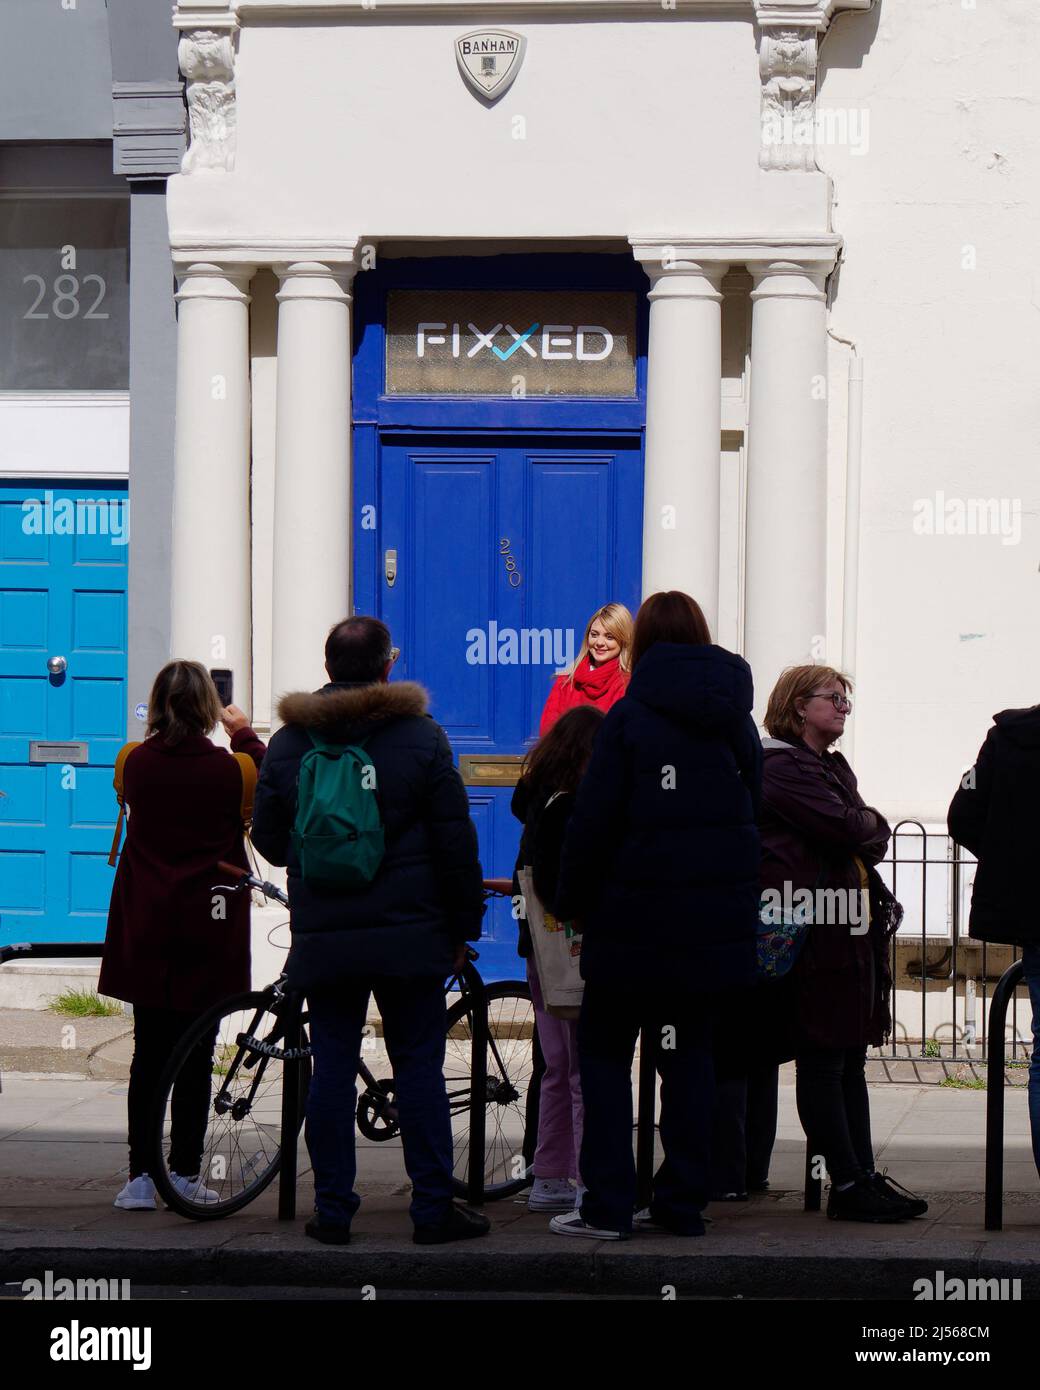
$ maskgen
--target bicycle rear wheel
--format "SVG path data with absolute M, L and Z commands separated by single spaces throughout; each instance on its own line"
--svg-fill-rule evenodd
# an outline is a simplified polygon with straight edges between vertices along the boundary
M 311 1071 L 304 1013 L 301 1047 L 286 1055 L 285 1034 L 299 1005 L 290 995 L 276 1000 L 273 988 L 235 996 L 210 1010 L 184 1035 L 172 1053 L 159 1086 L 153 1122 L 153 1180 L 164 1203 L 180 1215 L 195 1219 L 217 1219 L 242 1209 L 270 1184 L 280 1168 L 282 1145 L 282 1087 L 285 1066 L 300 1067 L 299 1113 L 288 1142 L 297 1143 Z M 170 1162 L 174 1144 L 181 1150 L 180 1163 L 196 1169 L 180 1177 L 200 1179 L 187 1190 L 173 1183 Z
M 484 1196 L 491 1201 L 518 1194 L 531 1181 L 530 1172 L 537 1135 L 538 1092 L 543 1065 L 537 1043 L 534 1010 L 528 985 L 523 981 L 504 981 L 482 987 L 488 1014 L 485 1144 L 484 1149 Z M 450 1105 L 454 1146 L 453 1186 L 459 1196 L 467 1196 L 470 1149 L 469 1113 L 471 1096 L 473 1007 L 479 1004 L 481 991 L 465 994 L 448 1010 L 445 1076 Z

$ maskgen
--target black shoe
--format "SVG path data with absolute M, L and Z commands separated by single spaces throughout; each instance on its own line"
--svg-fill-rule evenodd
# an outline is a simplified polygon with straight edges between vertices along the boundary
M 770 1187 L 768 1180 L 758 1182 L 749 1182 L 748 1188 L 749 1194 L 760 1194 L 768 1191 Z
M 304 1229 L 306 1235 L 325 1244 L 334 1245 L 347 1245 L 350 1241 L 350 1225 L 331 1223 L 322 1221 L 318 1214 L 314 1214 L 306 1223 Z
M 749 1195 L 747 1191 L 718 1191 L 710 1194 L 709 1200 L 712 1202 L 722 1202 L 727 1203 L 746 1202 Z
M 831 1185 L 827 1208 L 827 1218 L 838 1220 L 850 1220 L 871 1223 L 892 1223 L 906 1219 L 911 1215 L 908 1204 L 896 1202 L 876 1189 L 872 1178 L 862 1177 L 849 1188 L 840 1191 Z
M 876 1171 L 872 1176 L 871 1180 L 876 1191 L 884 1195 L 892 1201 L 900 1204 L 908 1208 L 908 1213 L 912 1218 L 924 1215 L 928 1209 L 928 1202 L 910 1192 L 885 1174 Z
M 490 1229 L 490 1223 L 486 1217 L 467 1207 L 453 1204 L 447 1216 L 440 1223 L 416 1225 L 413 1236 L 414 1243 L 422 1245 L 431 1245 L 442 1244 L 486 1235 Z
M 670 1220 L 667 1216 L 656 1213 L 652 1206 L 633 1213 L 633 1231 L 660 1232 L 685 1237 L 697 1237 L 704 1236 L 706 1232 L 705 1222 L 711 1218 L 703 1218 L 684 1224 Z

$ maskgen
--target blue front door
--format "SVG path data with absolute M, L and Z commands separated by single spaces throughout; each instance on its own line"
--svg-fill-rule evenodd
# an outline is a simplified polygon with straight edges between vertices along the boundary
M 402 651 L 394 677 L 419 680 L 429 689 L 432 715 L 444 726 L 458 756 L 521 755 L 537 738 L 539 719 L 555 671 L 577 653 L 588 617 L 607 601 L 621 601 L 634 611 L 639 602 L 642 522 L 642 455 L 639 435 L 576 439 L 383 435 L 378 472 L 381 570 L 378 609 Z M 511 788 L 477 784 L 470 789 L 471 814 L 477 826 L 485 877 L 511 875 L 520 831 L 509 810 Z M 489 979 L 516 975 L 516 928 L 508 902 L 500 902 L 487 914 L 480 966 Z
M 0 486 L 0 792 L 0 942 L 103 939 L 112 878 L 106 859 L 116 812 L 112 783 L 115 754 L 125 737 L 127 530 L 125 488 L 49 483 Z M 64 658 L 64 671 L 48 671 L 49 658 Z

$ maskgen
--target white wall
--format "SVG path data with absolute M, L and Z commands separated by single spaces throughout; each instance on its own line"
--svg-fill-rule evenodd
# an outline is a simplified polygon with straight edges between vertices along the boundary
M 221 235 L 398 236 L 626 236 L 637 232 L 754 235 L 775 227 L 791 233 L 826 230 L 827 179 L 815 174 L 766 175 L 758 169 L 760 85 L 755 30 L 748 19 L 703 20 L 663 9 L 648 19 L 521 23 L 528 42 L 523 66 L 509 91 L 490 109 L 468 89 L 456 68 L 453 39 L 473 27 L 473 19 L 407 24 L 375 11 L 337 25 L 244 26 L 236 68 L 238 138 L 233 177 L 174 177 L 169 184 L 172 235 L 194 233 L 217 222 Z
M 50 477 L 61 478 L 125 479 L 128 475 L 129 451 L 129 397 L 123 392 L 0 393 L 0 478 Z
M 1035 78 L 1040 52 L 1040 29 L 1033 0 L 990 0 L 967 10 L 949 0 L 883 0 L 878 33 L 859 69 L 846 65 L 857 19 L 839 18 L 824 43 L 820 108 L 867 112 L 870 144 L 861 156 L 841 145 L 820 150 L 819 161 L 836 179 L 835 228 L 846 240 L 831 322 L 832 332 L 854 340 L 865 362 L 861 571 L 855 759 L 865 791 L 891 812 L 943 819 L 961 769 L 972 762 L 995 710 L 1040 701 L 1040 524 L 1038 518 L 1040 403 L 1035 365 L 1040 354 L 1040 289 L 1034 252 L 1040 238 L 1040 109 Z M 1021 499 L 1021 539 L 1004 546 L 999 536 L 914 534 L 914 503 L 943 490 L 947 497 Z M 832 408 L 844 421 L 845 360 L 839 377 L 832 369 Z M 844 427 L 832 431 L 832 464 L 843 471 Z M 966 269 L 970 246 L 978 268 Z

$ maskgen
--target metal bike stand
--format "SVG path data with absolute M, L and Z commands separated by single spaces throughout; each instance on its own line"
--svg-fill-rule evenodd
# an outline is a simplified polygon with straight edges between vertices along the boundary
M 466 982 L 471 1002 L 471 1084 L 469 1114 L 470 1125 L 467 1200 L 470 1204 L 483 1205 L 485 1192 L 485 1151 L 487 1091 L 487 1055 L 488 1033 L 487 1000 L 483 985 L 475 983 L 472 970 L 466 969 Z
M 985 1230 L 999 1232 L 1002 1228 L 1005 1099 L 1004 1092 L 1004 1033 L 1008 1006 L 1016 988 L 1022 981 L 1024 972 L 1023 961 L 1015 961 L 1004 973 L 995 988 L 990 1008 L 988 1034 L 985 1167 Z
M 637 1111 L 636 1170 L 637 1209 L 643 1209 L 650 1204 L 652 1193 L 655 1141 L 656 1095 L 656 1068 L 651 1030 L 644 1028 L 640 1034 L 640 1055 L 638 1071 L 638 1081 L 639 1093 Z
M 287 1055 L 283 1065 L 281 1123 L 281 1147 L 278 1196 L 278 1220 L 294 1221 L 296 1212 L 297 1156 L 299 1124 L 301 1063 L 297 1057 L 291 1060 L 293 1052 L 299 1052 L 303 1047 L 302 1024 L 302 997 L 297 996 L 288 1006 L 284 1039 L 284 1047 Z

